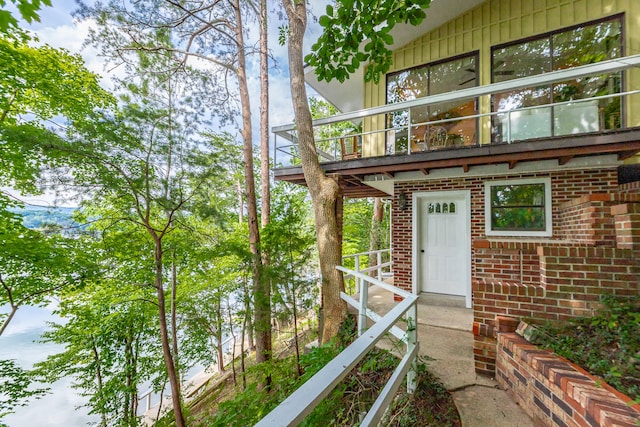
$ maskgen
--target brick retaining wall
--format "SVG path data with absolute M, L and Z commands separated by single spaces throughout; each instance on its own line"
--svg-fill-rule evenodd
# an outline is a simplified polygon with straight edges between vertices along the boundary
M 515 333 L 500 333 L 498 337 L 496 378 L 498 382 L 527 413 L 535 421 L 541 425 L 563 427 L 586 427 L 603 426 L 636 427 L 640 419 L 640 404 L 630 405 L 631 399 L 567 360 L 545 350 L 540 349 Z

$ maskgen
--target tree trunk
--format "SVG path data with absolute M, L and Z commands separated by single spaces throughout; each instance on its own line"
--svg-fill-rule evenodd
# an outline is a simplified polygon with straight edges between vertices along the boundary
M 346 306 L 339 293 L 344 290 L 343 275 L 335 267 L 341 264 L 342 253 L 339 222 L 337 218 L 337 210 L 341 197 L 339 185 L 335 180 L 326 176 L 319 163 L 314 139 L 311 114 L 308 104 L 304 76 L 303 53 L 303 38 L 306 27 L 306 3 L 302 1 L 282 0 L 289 20 L 289 32 L 288 49 L 291 92 L 298 133 L 299 148 L 303 171 L 313 201 L 322 284 L 322 306 L 324 317 L 324 324 L 322 332 L 322 342 L 325 343 L 336 335 L 342 322 L 346 315 Z
M 11 309 L 8 315 L 4 320 L 0 326 L 0 337 L 6 329 L 13 318 L 16 312 L 17 312 L 18 306 L 11 304 Z
M 177 325 L 177 270 L 175 249 L 172 250 L 171 279 L 171 299 L 170 303 L 171 317 L 171 337 L 173 361 L 177 367 L 179 364 L 179 355 Z M 181 383 L 182 379 L 180 375 L 178 375 L 178 381 Z M 181 372 L 178 369 L 178 374 Z
M 268 113 L 269 105 L 269 78 L 268 71 L 269 67 L 268 38 L 267 0 L 260 0 L 260 88 L 260 147 L 261 169 L 261 220 L 263 228 L 270 222 L 270 173 L 269 150 L 269 117 Z
M 185 427 L 185 421 L 181 404 L 181 392 L 176 367 L 171 353 L 172 351 L 170 343 L 166 314 L 166 305 L 163 284 L 163 266 L 162 261 L 163 255 L 162 242 L 160 237 L 154 233 L 150 232 L 154 238 L 155 248 L 154 259 L 155 257 L 155 286 L 157 294 L 158 304 L 158 312 L 162 347 L 164 360 L 171 389 L 171 394 L 176 427 Z
M 238 206 L 238 216 L 239 222 L 241 225 L 244 221 L 244 200 L 241 182 L 239 180 L 235 183 L 237 184 Z
M 234 0 L 234 7 L 236 18 L 235 34 L 238 46 L 238 65 L 237 70 L 243 122 L 242 134 L 244 143 L 243 151 L 244 155 L 246 200 L 250 250 L 252 257 L 251 267 L 254 293 L 254 326 L 256 334 L 256 362 L 261 363 L 270 359 L 271 355 L 270 299 L 270 290 L 267 282 L 263 281 L 261 277 L 261 260 L 260 241 L 255 188 L 255 181 L 253 169 L 253 148 L 250 107 L 250 100 L 246 74 L 246 66 L 242 18 L 239 0 Z M 270 377 L 266 379 L 264 386 L 269 385 Z
M 223 337 L 223 321 L 222 304 L 221 299 L 219 296 L 216 301 L 216 314 L 217 320 L 215 328 L 215 338 L 218 344 L 217 347 L 217 352 L 218 368 L 220 372 L 224 372 L 225 368 L 224 360 Z M 230 325 L 231 329 L 233 328 L 233 325 Z

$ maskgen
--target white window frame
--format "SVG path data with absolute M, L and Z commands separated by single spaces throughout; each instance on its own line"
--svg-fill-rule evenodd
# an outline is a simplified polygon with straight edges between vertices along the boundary
M 553 228 L 552 223 L 552 211 L 551 180 L 548 176 L 547 178 L 516 179 L 504 180 L 488 181 L 484 183 L 485 199 L 485 234 L 488 236 L 500 236 L 523 237 L 527 236 L 538 237 L 551 237 Z M 544 184 L 545 201 L 544 199 L 545 207 L 545 230 L 537 231 L 507 230 L 492 230 L 491 225 L 491 187 L 501 185 L 526 185 L 529 184 Z

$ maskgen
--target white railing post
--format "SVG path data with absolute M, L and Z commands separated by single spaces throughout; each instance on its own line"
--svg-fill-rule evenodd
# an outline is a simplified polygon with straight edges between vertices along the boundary
M 360 280 L 361 285 L 360 290 L 360 302 L 359 306 L 358 329 L 358 336 L 360 336 L 366 332 L 367 326 L 367 317 L 368 295 L 369 283 L 361 280 L 356 277 L 356 280 Z
M 355 291 L 356 293 L 361 292 L 362 285 L 362 281 L 357 276 L 353 279 L 355 279 Z M 360 272 L 360 255 L 358 254 L 359 255 L 355 255 L 355 270 L 356 272 Z
M 377 264 L 376 264 L 378 267 L 377 273 L 378 271 L 377 278 L 378 280 L 382 280 L 382 266 L 381 268 L 382 262 L 382 251 L 378 251 L 376 255 L 377 259 Z
M 417 340 L 417 302 L 416 302 L 406 311 L 407 328 L 407 355 L 413 352 L 416 346 Z M 415 360 L 411 363 L 411 367 L 407 373 L 406 381 L 407 385 L 407 393 L 413 393 L 416 388 L 416 364 Z

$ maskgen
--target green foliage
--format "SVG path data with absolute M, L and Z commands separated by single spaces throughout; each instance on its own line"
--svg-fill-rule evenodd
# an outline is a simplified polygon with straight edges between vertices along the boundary
M 75 126 L 85 123 L 96 117 L 94 111 L 111 106 L 114 99 L 100 87 L 97 76 L 86 69 L 80 56 L 47 46 L 33 46 L 27 34 L 17 30 L 0 36 L 0 149 L 3 154 L 0 163 L 0 185 L 11 186 L 22 191 L 37 192 L 36 181 L 40 176 L 41 168 L 46 164 L 61 164 L 63 159 L 49 152 L 48 147 L 59 143 L 62 137 L 62 131 L 51 130 L 47 122 L 55 119 L 59 125 L 68 125 L 67 131 L 71 133 Z
M 40 22 L 39 11 L 43 6 L 51 6 L 51 0 L 10 0 L 17 8 L 22 18 L 29 23 L 35 22 Z M 18 21 L 10 12 L 4 9 L 7 3 L 6 0 L 0 0 L 0 33 L 7 32 L 10 28 L 14 28 L 18 27 Z
M 638 297 L 630 298 L 617 298 L 610 295 L 602 295 L 603 308 L 592 317 L 572 319 L 569 324 L 554 324 L 548 323 L 540 327 L 542 333 L 537 336 L 535 343 L 546 347 L 586 369 L 593 374 L 600 376 L 608 383 L 633 399 L 640 399 L 640 305 Z
M 26 406 L 30 398 L 39 398 L 47 392 L 47 389 L 30 387 L 33 381 L 30 373 L 21 368 L 12 360 L 4 360 L 0 359 L 0 426 L 4 426 L 1 420 L 5 416 L 11 413 L 17 406 Z
M 368 62 L 365 72 L 365 81 L 379 82 L 380 76 L 387 72 L 392 62 L 392 55 L 389 47 L 394 41 L 390 32 L 397 23 L 419 25 L 426 16 L 423 9 L 428 7 L 432 0 L 338 0 L 334 5 L 327 5 L 326 14 L 320 17 L 319 22 L 323 29 L 323 33 L 312 47 L 312 52 L 304 58 L 306 62 L 314 67 L 319 80 L 329 81 L 333 79 L 343 82 L 360 67 L 362 63 Z
M 356 320 L 349 316 L 341 326 L 340 332 L 333 343 L 313 349 L 300 359 L 305 373 L 299 378 L 294 374 L 295 370 L 292 358 L 284 360 L 275 360 L 270 366 L 274 387 L 270 393 L 257 390 L 255 386 L 251 386 L 231 400 L 220 404 L 218 413 L 202 424 L 209 426 L 236 426 L 253 425 L 267 414 L 296 389 L 319 371 L 356 338 Z M 343 381 L 304 419 L 300 425 L 309 427 L 321 425 L 344 426 L 357 425 L 362 412 L 366 412 L 375 400 L 398 363 L 398 359 L 387 351 L 374 348 Z M 460 421 L 453 400 L 443 385 L 431 374 L 427 371 L 424 363 L 420 362 L 417 366 L 418 390 L 413 395 L 401 390 L 383 425 L 403 426 L 408 425 L 447 426 L 460 426 Z

